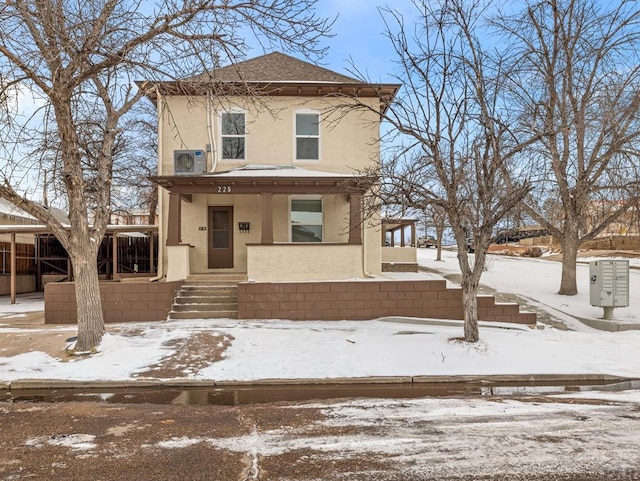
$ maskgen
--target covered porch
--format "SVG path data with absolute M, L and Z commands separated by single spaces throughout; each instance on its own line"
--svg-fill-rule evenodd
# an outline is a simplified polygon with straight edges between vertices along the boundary
M 418 272 L 416 241 L 416 227 L 417 219 L 409 218 L 385 218 L 382 222 L 382 272 Z
M 363 197 L 373 181 L 359 176 L 313 171 L 291 166 L 246 166 L 232 171 L 188 176 L 158 176 L 151 179 L 165 189 L 166 212 L 163 216 L 165 273 L 168 281 L 185 279 L 193 273 L 245 273 L 248 279 L 267 282 L 346 279 L 366 277 L 367 272 L 380 264 L 380 245 L 363 226 Z M 307 212 L 297 211 L 306 205 L 310 205 Z M 315 211 L 314 202 L 320 205 Z

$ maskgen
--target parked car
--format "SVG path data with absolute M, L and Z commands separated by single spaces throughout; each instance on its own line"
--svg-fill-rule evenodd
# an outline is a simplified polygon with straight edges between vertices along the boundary
M 417 240 L 416 246 L 419 247 L 435 247 L 437 246 L 437 242 L 435 238 L 431 236 L 419 236 Z

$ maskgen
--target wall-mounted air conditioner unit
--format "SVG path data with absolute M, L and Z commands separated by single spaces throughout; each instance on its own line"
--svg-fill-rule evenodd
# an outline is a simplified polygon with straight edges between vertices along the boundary
M 206 152 L 203 150 L 174 150 L 174 175 L 187 175 L 200 174 L 206 172 Z

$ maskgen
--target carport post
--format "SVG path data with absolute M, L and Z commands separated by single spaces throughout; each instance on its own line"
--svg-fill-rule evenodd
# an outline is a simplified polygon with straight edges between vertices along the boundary
M 112 280 L 118 280 L 120 277 L 118 271 L 118 258 L 117 231 L 114 230 L 112 236 Z
M 15 232 L 11 233 L 10 256 L 10 304 L 16 304 L 16 236 Z

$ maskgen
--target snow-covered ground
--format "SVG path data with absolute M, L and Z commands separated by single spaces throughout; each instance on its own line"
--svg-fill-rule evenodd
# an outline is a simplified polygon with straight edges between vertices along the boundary
M 461 322 L 452 321 L 449 325 L 431 325 L 418 322 L 358 321 L 320 322 L 205 320 L 107 326 L 110 333 L 103 341 L 100 353 L 86 358 L 67 358 L 61 348 L 60 357 L 37 351 L 0 358 L 0 380 L 8 381 L 23 378 L 124 380 L 134 378 L 177 350 L 192 337 L 207 333 L 231 340 L 220 361 L 184 367 L 180 376 L 188 379 L 245 380 L 294 378 L 326 378 L 384 376 L 522 374 L 608 374 L 631 377 L 640 376 L 640 331 L 604 332 L 587 327 L 570 316 L 599 317 L 600 310 L 588 304 L 588 267 L 579 266 L 580 295 L 573 297 L 559 296 L 554 293 L 559 284 L 560 264 L 550 261 L 492 256 L 482 282 L 498 291 L 519 294 L 547 309 L 573 329 L 568 331 L 551 328 L 537 329 L 516 326 L 506 329 L 483 323 L 480 343 L 470 345 L 452 340 L 462 335 Z M 447 274 L 457 273 L 455 252 L 444 251 L 444 262 L 435 262 L 435 249 L 419 249 L 419 263 Z M 637 323 L 640 300 L 640 271 L 631 270 L 631 308 L 615 309 L 616 318 Z M 6 297 L 0 299 L 0 313 L 34 309 L 41 301 L 20 297 L 18 305 L 10 306 Z M 0 335 L 25 331 L 23 327 L 0 326 Z M 29 328 L 30 335 L 53 333 L 51 327 L 36 327 Z M 56 327 L 55 331 L 74 334 L 74 327 Z
M 603 258 L 581 258 L 577 268 L 578 296 L 561 296 L 557 294 L 560 286 L 562 263 L 541 258 L 512 257 L 497 255 L 488 255 L 486 269 L 481 278 L 481 283 L 500 293 L 512 293 L 526 299 L 533 305 L 547 311 L 572 329 L 579 330 L 589 329 L 574 318 L 598 319 L 603 317 L 603 308 L 591 306 L 589 298 L 590 281 L 588 261 Z M 629 269 L 629 307 L 614 309 L 614 320 L 623 322 L 640 323 L 640 269 Z M 444 275 L 459 275 L 457 252 L 449 250 L 442 250 L 442 261 L 435 261 L 436 249 L 418 249 L 418 263 L 423 267 L 436 270 Z M 640 259 L 630 259 L 630 265 L 640 265 Z
M 601 311 L 588 305 L 588 270 L 582 265 L 578 270 L 580 295 L 571 298 L 555 295 L 559 282 L 560 264 L 551 261 L 492 257 L 481 283 L 497 291 L 521 295 L 569 326 L 571 330 L 521 327 L 499 328 L 495 324 L 481 323 L 479 344 L 470 345 L 453 340 L 463 333 L 460 321 L 437 326 L 418 321 L 392 322 L 388 320 L 323 322 L 203 320 L 111 325 L 97 355 L 70 358 L 34 351 L 0 358 L 0 382 L 21 379 L 126 380 L 148 376 L 149 367 L 170 356 L 182 359 L 186 345 L 205 335 L 224 353 L 221 361 L 183 364 L 181 379 L 239 380 L 476 374 L 608 374 L 640 378 L 640 330 L 610 332 L 591 329 L 571 316 L 599 318 Z M 553 395 L 541 389 L 538 396 L 507 398 L 519 390 L 512 388 L 486 388 L 494 398 L 359 399 L 300 404 L 282 409 L 319 410 L 323 415 L 310 424 L 255 430 L 246 435 L 217 437 L 204 433 L 196 437 L 168 437 L 151 446 L 155 449 L 186 450 L 196 444 L 208 444 L 224 452 L 242 453 L 258 467 L 273 457 L 306 453 L 295 466 L 308 464 L 310 455 L 318 463 L 340 460 L 380 460 L 388 471 L 362 468 L 349 479 L 474 479 L 481 474 L 483 479 L 637 479 L 639 469 L 640 432 L 637 428 L 640 391 L 634 381 L 626 391 L 586 390 Z M 20 296 L 18 306 L 9 306 L 7 298 L 0 298 L 0 357 L 4 340 L 22 336 L 61 340 L 76 333 L 73 326 L 29 326 L 2 324 L 4 315 L 42 309 L 41 300 Z M 455 252 L 444 251 L 444 262 L 434 262 L 435 249 L 420 249 L 419 263 L 447 275 L 457 273 Z M 638 270 L 631 271 L 631 307 L 615 310 L 616 318 L 637 323 L 640 294 Z M 98 451 L 93 436 L 69 431 L 69 457 L 79 450 L 90 455 Z M 47 432 L 41 438 L 25 437 L 24 450 L 57 440 Z M 293 470 L 290 479 L 302 479 Z
M 17 317 L 21 317 L 30 312 L 44 311 L 44 303 L 42 293 L 34 293 L 36 294 L 17 295 L 16 304 L 10 304 L 10 296 L 0 296 L 0 325 L 2 325 L 2 317 L 12 316 Z

